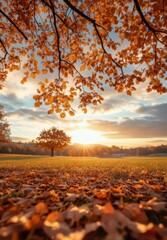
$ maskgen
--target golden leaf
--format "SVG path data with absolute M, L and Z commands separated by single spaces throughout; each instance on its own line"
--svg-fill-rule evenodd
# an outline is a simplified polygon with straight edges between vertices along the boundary
M 66 116 L 64 112 L 63 111 L 60 115 L 61 118 L 65 118 L 65 116 Z
M 159 76 L 159 78 L 163 78 L 165 76 L 161 73 L 157 76 Z
M 77 58 L 78 57 L 74 54 L 71 54 L 67 57 L 69 57 L 69 60 L 75 61 Z
M 62 85 L 62 89 L 66 89 L 66 82 L 63 82 Z
M 27 78 L 25 77 L 21 80 L 21 84 L 24 84 L 27 80 Z
M 127 95 L 131 96 L 132 94 L 130 90 L 128 90 L 126 91 Z
M 110 202 L 109 202 L 105 204 L 103 209 L 103 213 L 106 214 L 112 214 L 116 211 L 115 210 L 113 206 Z
M 26 62 L 23 66 L 23 68 L 27 68 L 28 66 L 28 64 Z
M 70 116 L 74 116 L 76 114 L 72 111 L 69 111 Z
M 23 56 L 24 56 L 28 53 L 24 50 L 23 50 L 19 52 L 21 53 L 20 54 Z
M 47 215 L 46 221 L 53 222 L 57 221 L 59 217 L 60 214 L 56 211 L 51 212 L 48 216 Z
M 97 101 L 95 100 L 93 100 L 93 105 L 97 105 Z
M 48 70 L 46 69 L 42 69 L 42 74 L 47 74 L 48 72 Z
M 48 110 L 48 114 L 53 114 L 54 110 L 53 109 L 49 109 L 51 110 Z
M 80 67 L 80 71 L 84 71 L 86 67 L 86 63 L 85 63 Z
M 36 77 L 36 72 L 32 72 L 30 76 L 35 79 Z
M 86 114 L 87 113 L 87 109 L 85 108 L 83 108 L 82 111 Z
M 71 46 L 72 51 L 73 50 L 77 49 L 78 45 L 75 43 Z
M 36 107 L 40 107 L 41 106 L 41 102 L 35 102 L 34 105 Z
M 35 100 L 40 100 L 40 96 L 38 95 L 34 95 L 33 98 Z
M 40 202 L 35 206 L 36 212 L 37 213 L 40 215 L 42 215 L 48 212 L 48 208 L 46 204 L 44 202 Z
M 53 96 L 49 96 L 48 99 L 48 103 L 51 104 L 54 102 L 55 98 Z

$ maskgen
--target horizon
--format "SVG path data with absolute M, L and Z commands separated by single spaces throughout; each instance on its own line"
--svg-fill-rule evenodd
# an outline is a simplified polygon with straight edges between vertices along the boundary
M 113 146 L 124 149 L 143 148 L 156 147 L 163 146 L 167 146 L 167 143 L 163 142 L 165 143 L 157 144 L 156 142 L 156 145 L 151 144 L 149 145 L 128 146 L 124 146 L 114 145 L 115 144 L 111 145 L 107 145 L 98 143 L 93 143 L 87 144 L 75 142 L 71 142 L 67 147 L 69 146 L 73 146 L 78 145 L 83 147 L 83 148 L 91 146 L 102 146 L 110 148 L 114 147 Z M 18 139 L 19 140 L 12 140 L 12 138 L 10 142 L 6 142 L 8 143 L 11 144 L 9 143 L 13 143 L 30 144 L 34 142 L 32 140 L 28 141 L 23 141 L 22 139 L 22 141 Z

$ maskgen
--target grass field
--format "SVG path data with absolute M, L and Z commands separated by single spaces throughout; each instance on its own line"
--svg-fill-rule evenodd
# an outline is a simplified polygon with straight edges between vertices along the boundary
M 114 158 L 68 157 L 56 157 L 21 155 L 12 155 L 0 154 L 0 239 L 35 239 L 61 239 L 65 240 L 80 239 L 88 240 L 94 239 L 125 240 L 141 239 L 166 240 L 167 230 L 167 210 L 166 206 L 167 200 L 167 157 L 136 157 Z
M 129 173 L 136 172 L 138 173 L 144 170 L 158 172 L 160 172 L 161 175 L 167 173 L 167 157 L 135 157 L 113 158 L 105 158 L 83 157 L 67 157 L 59 156 L 61 157 L 54 156 L 56 157 L 40 156 L 24 155 L 20 155 L 0 154 L 0 168 L 21 169 L 28 170 L 33 169 L 47 169 L 51 170 L 64 169 L 67 171 L 75 170 L 75 171 L 79 170 L 86 171 L 90 169 L 93 170 L 107 170 L 114 174 L 116 172 L 125 172 Z

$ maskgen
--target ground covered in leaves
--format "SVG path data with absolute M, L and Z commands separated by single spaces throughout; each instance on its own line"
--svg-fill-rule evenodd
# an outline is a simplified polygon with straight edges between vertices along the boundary
M 101 239 L 110 240 L 167 240 L 167 157 L 151 158 L 147 157 L 143 158 L 102 159 L 98 158 L 42 157 L 7 155 L 1 155 L 0 160 L 0 239 L 6 240 L 10 239 L 15 240 L 25 239 L 30 240 L 54 239 L 59 240 L 97 240 Z

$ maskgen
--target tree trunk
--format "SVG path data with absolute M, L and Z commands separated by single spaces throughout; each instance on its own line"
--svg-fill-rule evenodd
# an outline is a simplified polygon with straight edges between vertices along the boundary
M 51 155 L 53 158 L 54 154 L 54 148 L 51 148 Z

